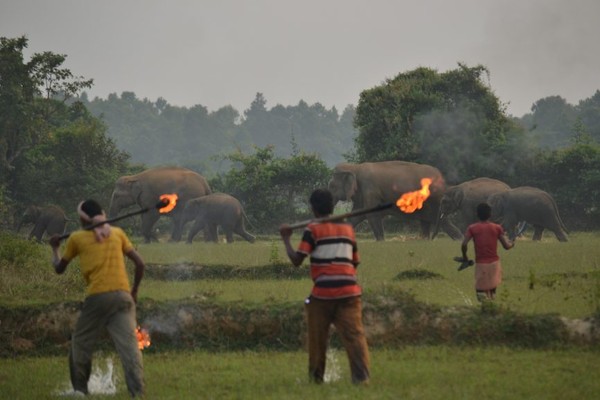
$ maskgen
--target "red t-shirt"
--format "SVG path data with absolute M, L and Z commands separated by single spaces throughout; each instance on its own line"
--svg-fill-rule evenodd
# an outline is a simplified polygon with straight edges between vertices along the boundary
M 500 225 L 487 221 L 483 222 L 478 222 L 471 225 L 467 228 L 465 235 L 466 238 L 473 238 L 475 251 L 475 259 L 477 263 L 491 263 L 500 259 L 497 253 L 497 245 L 499 237 L 504 233 L 503 229 Z

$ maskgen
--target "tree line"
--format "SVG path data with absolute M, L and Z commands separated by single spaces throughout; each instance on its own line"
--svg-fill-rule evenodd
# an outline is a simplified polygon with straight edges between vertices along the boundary
M 134 93 L 110 94 L 107 99 L 89 99 L 85 91 L 93 85 L 93 80 L 76 76 L 62 66 L 67 56 L 46 52 L 24 59 L 23 51 L 29 42 L 26 37 L 0 39 L 0 213 L 5 226 L 28 204 L 58 204 L 70 212 L 82 197 L 94 197 L 107 204 L 115 181 L 119 176 L 134 173 L 153 166 L 176 165 L 187 167 L 207 176 L 214 190 L 230 193 L 242 201 L 256 230 L 270 232 L 281 222 L 306 217 L 306 196 L 314 187 L 326 185 L 332 166 L 341 161 L 363 162 L 399 159 L 429 164 L 440 169 L 450 185 L 484 175 L 503 180 L 513 187 L 525 185 L 540 187 L 555 197 L 564 218 L 571 229 L 597 229 L 600 225 L 600 146 L 600 91 L 573 107 L 558 96 L 541 99 L 532 106 L 532 112 L 519 118 L 507 115 L 505 108 L 486 81 L 488 69 L 480 65 L 472 67 L 461 64 L 454 70 L 442 72 L 423 67 L 402 73 L 362 92 L 357 106 L 348 105 L 340 114 L 335 107 L 328 109 L 318 103 L 268 107 L 266 99 L 260 92 L 242 114 L 229 105 L 210 113 L 205 106 L 174 107 L 161 97 L 155 101 L 138 99 Z

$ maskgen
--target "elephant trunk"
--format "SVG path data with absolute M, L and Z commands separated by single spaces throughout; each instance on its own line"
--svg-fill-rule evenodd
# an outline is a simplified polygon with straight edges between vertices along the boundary
M 446 216 L 440 208 L 438 211 L 436 220 L 434 228 L 431 239 L 434 240 L 437 235 L 439 231 L 440 225 L 443 218 L 446 218 Z
M 126 207 L 128 206 L 123 204 L 117 199 L 113 199 L 109 205 L 108 218 L 113 218 L 117 217 L 120 211 Z

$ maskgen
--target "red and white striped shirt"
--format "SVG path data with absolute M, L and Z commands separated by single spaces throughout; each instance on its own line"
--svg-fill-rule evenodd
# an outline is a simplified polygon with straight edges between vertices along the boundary
M 336 299 L 357 296 L 361 295 L 361 289 L 357 282 L 356 275 L 356 269 L 360 261 L 359 258 L 354 230 L 350 224 L 342 223 L 326 222 L 328 223 L 312 223 L 308 225 L 304 232 L 302 240 L 298 248 L 297 252 L 310 256 L 311 277 L 314 283 L 311 294 L 316 298 L 325 299 Z

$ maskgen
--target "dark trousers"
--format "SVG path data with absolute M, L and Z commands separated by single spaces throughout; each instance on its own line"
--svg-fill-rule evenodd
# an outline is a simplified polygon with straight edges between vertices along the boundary
M 88 381 L 90 377 L 94 347 L 97 338 L 104 328 L 108 330 L 122 363 L 125 374 L 125 379 L 129 393 L 133 396 L 143 395 L 144 389 L 142 356 L 138 346 L 136 331 L 135 304 L 130 294 L 124 291 L 115 291 L 89 296 L 85 299 L 81 313 L 72 336 L 71 350 L 69 356 L 69 363 L 71 380 L 74 390 L 88 394 Z
M 308 331 L 309 377 L 316 382 L 321 383 L 325 374 L 326 355 L 329 339 L 330 324 L 333 324 L 341 338 L 349 360 L 353 383 L 366 383 L 369 379 L 369 355 L 367 342 L 362 323 L 362 305 L 360 296 L 341 299 L 327 300 L 317 299 L 310 297 L 305 307 L 307 319 Z

